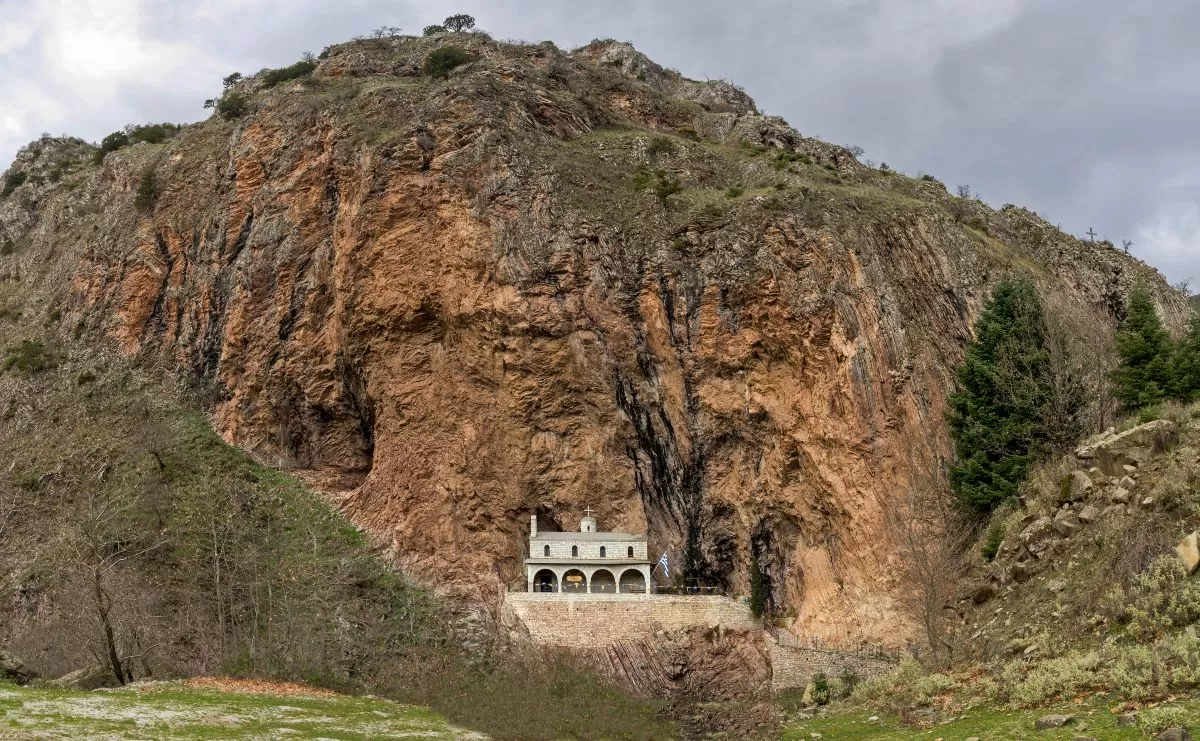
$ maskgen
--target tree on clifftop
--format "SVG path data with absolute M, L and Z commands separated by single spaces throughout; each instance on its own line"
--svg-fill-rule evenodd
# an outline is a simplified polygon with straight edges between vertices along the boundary
M 443 22 L 442 26 L 447 30 L 454 32 L 464 32 L 473 28 L 476 22 L 472 16 L 460 13 L 447 17 Z
M 1130 293 L 1126 317 L 1116 337 L 1116 347 L 1120 362 L 1113 374 L 1114 394 L 1128 409 L 1135 409 L 1159 403 L 1170 390 L 1172 349 L 1171 339 L 1158 316 L 1149 291 L 1143 286 L 1137 286 Z
M 1046 417 L 1056 393 L 1052 365 L 1047 347 L 1047 325 L 1043 304 L 1036 288 L 1027 279 L 1004 279 L 996 287 L 976 325 L 975 338 L 967 347 L 964 361 L 957 370 L 959 390 L 950 397 L 949 428 L 956 447 L 957 461 L 950 469 L 950 482 L 959 501 L 977 511 L 985 513 L 1015 494 L 1032 461 L 1051 446 Z

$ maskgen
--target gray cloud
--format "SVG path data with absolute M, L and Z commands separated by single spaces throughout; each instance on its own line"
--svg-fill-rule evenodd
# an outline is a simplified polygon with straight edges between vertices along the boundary
M 1200 287 L 1200 140 L 1193 133 L 1200 111 L 1200 5 L 1192 0 L 1160 0 L 1152 5 L 1100 0 L 913 0 L 902 3 L 877 0 L 778 0 L 737 5 L 713 0 L 613 0 L 603 3 L 566 3 L 550 0 L 385 1 L 249 0 L 0 0 L 0 162 L 42 131 L 68 132 L 94 140 L 130 121 L 193 121 L 205 115 L 199 103 L 214 93 L 225 73 L 288 63 L 300 55 L 387 23 L 414 31 L 455 11 L 471 12 L 496 38 L 549 39 L 569 48 L 599 36 L 627 39 L 661 63 L 694 77 L 724 77 L 743 85 L 764 110 L 784 116 L 803 133 L 866 148 L 868 157 L 908 172 L 930 172 L 949 184 L 970 183 L 992 204 L 1024 204 L 1077 235 L 1092 227 L 1104 237 L 1135 240 L 1134 253 L 1159 267 L 1174 281 L 1190 279 Z

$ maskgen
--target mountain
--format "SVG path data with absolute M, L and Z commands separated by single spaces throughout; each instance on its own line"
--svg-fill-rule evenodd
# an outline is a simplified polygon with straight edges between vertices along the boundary
M 793 618 L 792 631 L 835 641 L 898 644 L 895 557 L 885 504 L 950 455 L 942 409 L 974 319 L 997 278 L 1019 272 L 1102 327 L 1110 327 L 1133 283 L 1150 284 L 1168 321 L 1178 322 L 1187 306 L 1156 271 L 1108 245 L 1080 242 L 1016 205 L 994 210 L 975 199 L 951 195 L 937 179 L 865 166 L 846 149 L 802 135 L 726 81 L 693 81 L 654 63 L 627 44 L 601 40 L 567 53 L 550 44 L 504 44 L 479 33 L 360 40 L 327 48 L 316 60 L 229 81 L 211 119 L 194 125 L 137 130 L 94 147 L 79 140 L 44 138 L 25 147 L 5 174 L 0 209 L 0 270 L 9 300 L 46 321 L 31 342 L 111 344 L 138 362 L 164 366 L 206 390 L 203 404 L 219 434 L 261 462 L 300 474 L 388 547 L 405 573 L 453 598 L 492 609 L 507 589 L 523 589 L 522 548 L 530 513 L 547 529 L 569 529 L 585 506 L 593 506 L 604 528 L 643 531 L 686 579 L 745 596 L 758 563 L 768 606 Z

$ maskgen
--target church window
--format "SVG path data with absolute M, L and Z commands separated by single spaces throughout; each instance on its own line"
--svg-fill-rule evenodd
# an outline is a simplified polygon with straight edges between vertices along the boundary
M 605 546 L 601 546 L 600 549 L 600 557 L 602 558 L 606 557 L 606 550 Z
M 573 545 L 572 548 L 572 557 L 578 557 L 578 546 Z
M 634 556 L 634 550 L 633 546 L 629 546 L 627 550 L 627 557 L 629 558 L 633 558 Z
M 544 557 L 549 557 L 550 555 L 550 547 L 547 543 L 545 546 L 544 544 L 543 551 Z

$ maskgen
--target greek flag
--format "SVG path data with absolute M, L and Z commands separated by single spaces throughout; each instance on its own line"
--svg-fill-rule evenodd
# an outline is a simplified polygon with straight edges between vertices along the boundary
M 669 578 L 668 561 L 668 557 L 667 552 L 664 552 L 658 561 L 657 565 L 661 567 L 664 575 Z

